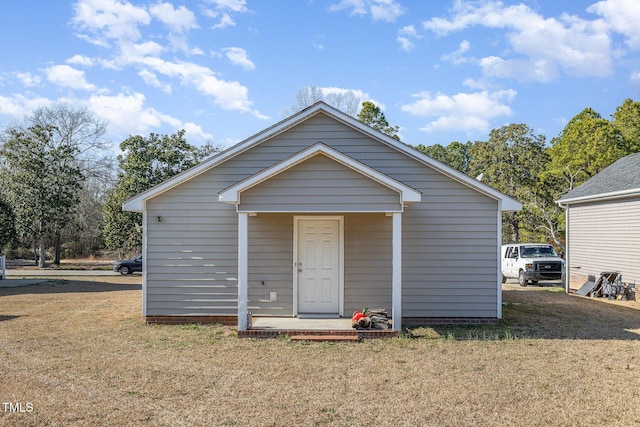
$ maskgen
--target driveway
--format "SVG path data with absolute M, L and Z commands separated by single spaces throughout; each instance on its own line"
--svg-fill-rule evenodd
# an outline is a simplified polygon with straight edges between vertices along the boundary
M 7 278 L 15 278 L 34 277 L 32 276 L 40 277 L 44 276 L 48 277 L 55 276 L 108 276 L 119 275 L 119 273 L 106 270 L 70 270 L 48 269 L 8 269 L 5 271 Z
M 5 272 L 5 279 L 0 281 L 0 288 L 18 287 L 34 285 L 45 282 L 56 277 L 67 277 L 71 276 L 75 277 L 88 276 L 119 276 L 120 274 L 116 272 L 104 270 L 69 270 L 47 269 L 7 269 Z

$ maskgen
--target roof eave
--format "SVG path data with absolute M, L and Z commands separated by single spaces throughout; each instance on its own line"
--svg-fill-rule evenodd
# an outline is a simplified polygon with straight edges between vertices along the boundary
M 502 199 L 501 208 L 501 212 L 514 212 L 521 211 L 523 206 L 522 203 L 517 201 L 517 200 L 510 198 L 506 199 Z
M 579 197 L 567 198 L 563 198 L 556 201 L 560 206 L 586 202 L 599 201 L 604 201 L 609 200 L 629 197 L 636 196 L 640 196 L 640 188 L 631 189 L 614 192 L 589 195 Z

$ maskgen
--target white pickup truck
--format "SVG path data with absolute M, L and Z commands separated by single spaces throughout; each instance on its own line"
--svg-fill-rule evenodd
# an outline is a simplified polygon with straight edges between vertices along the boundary
M 520 243 L 522 244 L 513 244 L 503 245 L 501 250 L 502 258 L 501 266 L 502 274 L 502 283 L 505 283 L 507 278 L 517 278 L 520 286 L 525 286 L 530 283 L 536 284 L 541 280 L 560 280 L 564 278 L 565 263 L 552 246 L 548 244 Z

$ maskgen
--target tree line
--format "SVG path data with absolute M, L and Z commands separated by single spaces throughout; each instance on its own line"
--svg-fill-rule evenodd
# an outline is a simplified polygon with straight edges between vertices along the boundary
M 120 257 L 141 251 L 142 217 L 140 213 L 122 211 L 122 203 L 137 194 L 198 163 L 216 150 L 209 144 L 197 148 L 186 141 L 184 129 L 168 135 L 131 136 L 119 144 L 121 155 L 115 156 L 105 138 L 107 124 L 86 109 L 76 109 L 63 103 L 37 109 L 20 123 L 9 125 L 0 136 L 0 252 L 15 258 L 35 259 L 40 267 L 45 267 L 47 258 L 54 264 L 60 264 L 61 258 L 96 257 L 108 250 Z
M 545 135 L 537 134 L 527 124 L 510 124 L 491 131 L 488 140 L 464 143 L 454 142 L 446 146 L 436 145 L 428 146 L 420 145 L 415 148 L 466 174 L 476 178 L 523 203 L 523 208 L 521 212 L 508 213 L 503 216 L 503 242 L 549 242 L 564 250 L 565 234 L 565 213 L 556 202 L 560 198 L 620 158 L 640 151 L 640 103 L 627 98 L 615 111 L 609 121 L 591 108 L 586 108 L 571 119 L 560 133 L 547 144 Z
M 140 213 L 122 211 L 122 202 L 193 166 L 219 150 L 209 144 L 197 147 L 186 142 L 184 129 L 168 135 L 131 136 L 119 144 L 120 154 L 115 157 L 106 138 L 106 123 L 87 110 L 62 103 L 37 109 L 20 123 L 11 124 L 0 134 L 0 252 L 11 257 L 32 258 L 43 268 L 48 258 L 55 265 L 63 258 L 100 256 L 106 250 L 120 257 L 141 251 L 142 217 Z M 562 248 L 564 241 L 564 215 L 556 200 L 622 156 L 640 151 L 640 103 L 627 99 L 618 107 L 609 121 L 588 107 L 569 121 L 561 133 L 547 144 L 545 136 L 537 134 L 525 124 L 511 124 L 491 131 L 487 141 L 452 142 L 448 145 L 419 145 L 415 148 L 459 171 L 476 178 L 523 203 L 523 210 L 503 216 L 503 241 L 548 241 Z M 298 110 L 322 100 L 354 116 L 363 123 L 399 141 L 399 127 L 389 125 L 382 110 L 370 101 L 355 107 L 356 97 L 352 94 L 324 96 L 319 90 L 311 87 L 299 91 L 294 108 Z

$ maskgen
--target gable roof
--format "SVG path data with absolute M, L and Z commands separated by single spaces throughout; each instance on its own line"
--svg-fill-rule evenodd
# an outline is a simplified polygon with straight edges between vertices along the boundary
M 422 199 L 420 192 L 360 162 L 330 147 L 323 143 L 319 142 L 305 149 L 286 159 L 271 166 L 256 174 L 245 179 L 222 191 L 219 195 L 219 201 L 233 204 L 237 204 L 240 199 L 240 193 L 294 166 L 303 162 L 308 159 L 317 155 L 324 155 L 329 158 L 399 193 L 401 203 L 409 203 L 418 202 Z
M 603 200 L 624 197 L 637 194 L 640 195 L 640 153 L 636 153 L 624 157 L 618 160 L 573 190 L 557 201 L 557 203 L 564 204 L 570 204 L 584 201 Z
M 500 211 L 516 211 L 522 208 L 521 203 L 481 182 L 437 161 L 418 150 L 377 131 L 353 117 L 320 101 L 306 108 L 237 144 L 215 155 L 195 166 L 137 195 L 123 203 L 123 209 L 130 211 L 142 211 L 146 200 L 153 198 L 205 172 L 231 158 L 274 136 L 279 134 L 318 114 L 323 113 L 340 122 L 427 165 L 454 180 L 498 201 Z

